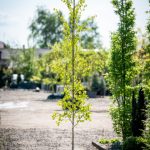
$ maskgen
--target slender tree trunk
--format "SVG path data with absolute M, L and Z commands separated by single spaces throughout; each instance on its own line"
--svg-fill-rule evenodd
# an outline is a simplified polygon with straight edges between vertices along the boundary
M 74 64 L 75 66 L 74 62 L 75 64 L 75 0 L 73 0 L 73 16 L 71 22 L 72 20 L 72 103 L 74 103 L 74 89 L 75 75 L 75 69 Z M 72 150 L 74 150 L 74 124 L 75 116 L 75 112 L 73 109 L 72 116 Z
M 74 112 L 72 115 L 72 150 L 74 150 Z

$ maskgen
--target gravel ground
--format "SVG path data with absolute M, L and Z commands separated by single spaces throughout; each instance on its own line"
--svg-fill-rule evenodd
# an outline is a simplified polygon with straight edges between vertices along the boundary
M 43 92 L 36 92 L 24 90 L 9 90 L 5 91 L 0 91 L 0 150 L 71 150 L 71 127 L 70 123 L 63 123 L 58 127 L 55 122 L 51 117 L 51 114 L 55 111 L 60 111 L 61 113 L 61 108 L 57 106 L 57 100 L 46 100 L 49 93 Z M 90 99 L 87 101 L 92 104 L 92 121 L 83 123 L 76 127 L 75 132 L 75 150 L 96 150 L 91 144 L 92 141 L 97 139 L 101 137 L 114 137 L 115 135 L 112 128 L 112 122 L 108 113 L 108 106 L 110 102 L 109 97 L 102 98 Z

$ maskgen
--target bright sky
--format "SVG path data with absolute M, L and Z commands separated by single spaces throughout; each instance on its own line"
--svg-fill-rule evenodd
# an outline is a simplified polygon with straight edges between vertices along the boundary
M 30 1 L 24 0 L 0 0 L 0 41 L 5 41 L 3 42 L 9 43 L 14 46 L 17 45 L 22 47 L 23 44 L 28 45 L 27 40 L 28 36 L 30 32 L 28 28 L 29 24 L 30 24 L 32 19 L 35 14 L 35 9 L 36 11 L 37 6 L 44 6 L 50 10 L 52 12 L 54 8 L 60 9 L 65 15 L 67 15 L 67 11 L 66 6 L 60 1 L 62 0 L 28 0 Z M 99 31 L 101 36 L 101 40 L 103 44 L 104 47 L 109 48 L 110 46 L 110 33 L 116 30 L 117 28 L 117 21 L 118 21 L 117 17 L 114 13 L 112 3 L 111 5 L 111 0 L 86 0 L 87 7 L 83 14 L 83 18 L 96 15 L 96 21 L 99 28 Z M 145 28 L 147 21 L 148 16 L 145 12 L 149 9 L 148 0 L 132 0 L 134 1 L 134 5 L 136 16 L 136 28 L 141 28 L 144 33 Z

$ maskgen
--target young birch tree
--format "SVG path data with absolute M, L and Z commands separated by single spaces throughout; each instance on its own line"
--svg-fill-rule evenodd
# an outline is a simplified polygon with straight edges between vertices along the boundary
M 62 42 L 61 42 L 59 46 L 62 50 L 63 59 L 58 59 L 56 63 L 55 59 L 52 66 L 53 71 L 54 70 L 58 73 L 65 86 L 64 93 L 65 95 L 63 99 L 59 101 L 59 106 L 61 106 L 63 110 L 63 112 L 62 113 L 54 112 L 53 116 L 53 119 L 56 119 L 56 123 L 59 125 L 62 121 L 66 120 L 71 122 L 72 126 L 72 150 L 74 150 L 74 131 L 79 122 L 83 122 L 86 120 L 90 120 L 90 105 L 86 104 L 86 101 L 85 101 L 87 97 L 86 92 L 82 84 L 81 85 L 80 77 L 78 76 L 80 72 L 79 71 L 84 66 L 85 65 L 80 62 L 81 60 L 79 54 L 80 49 L 79 44 L 79 33 L 85 28 L 84 26 L 79 24 L 81 14 L 85 7 L 85 0 L 62 0 L 62 1 L 67 7 L 69 11 L 69 24 L 64 18 L 60 18 L 63 20 L 64 24 L 64 38 Z M 55 44 L 54 49 L 56 48 L 58 51 L 58 47 Z

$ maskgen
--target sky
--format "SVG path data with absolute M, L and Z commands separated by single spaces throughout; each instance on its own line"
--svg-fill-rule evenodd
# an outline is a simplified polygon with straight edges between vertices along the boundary
M 60 1 L 62 0 L 0 0 L 0 41 L 2 41 L 9 44 L 14 47 L 22 47 L 24 44 L 26 48 L 27 47 L 29 46 L 28 40 L 27 40 L 30 33 L 29 26 L 32 20 L 36 13 L 36 8 L 39 6 L 43 6 L 48 9 L 52 12 L 54 11 L 54 8 L 60 9 L 66 17 L 68 13 L 66 6 Z M 96 16 L 96 20 L 95 20 L 98 26 L 101 37 L 100 36 L 103 45 L 106 49 L 110 47 L 110 33 L 116 31 L 118 22 L 118 18 L 114 12 L 114 9 L 111 3 L 111 0 L 86 0 L 87 7 L 86 8 L 82 15 L 82 19 L 84 19 L 91 16 Z M 148 0 L 133 0 L 135 10 L 136 18 L 136 29 L 139 28 L 144 32 L 145 32 L 146 23 L 147 23 L 148 16 L 145 12 L 149 9 Z

